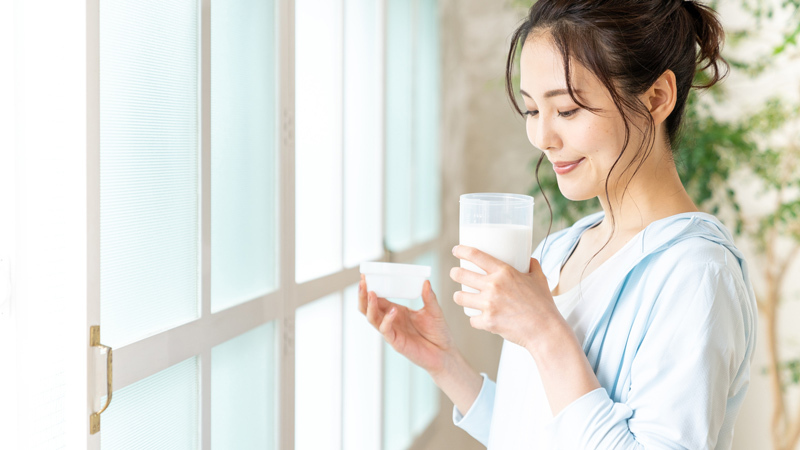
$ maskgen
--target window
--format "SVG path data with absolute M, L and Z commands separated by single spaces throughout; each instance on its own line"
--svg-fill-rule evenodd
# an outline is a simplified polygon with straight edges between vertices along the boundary
M 438 125 L 438 9 L 435 1 L 303 0 L 296 1 L 295 56 L 296 280 L 307 297 L 297 299 L 301 306 L 296 310 L 295 385 L 295 448 L 404 449 L 428 426 L 439 411 L 439 392 L 428 375 L 390 348 L 356 310 L 357 286 L 344 284 L 358 281 L 357 265 L 363 261 L 383 258 L 384 254 L 392 261 L 432 265 L 435 284 L 439 260 L 435 250 L 440 227 Z M 404 304 L 417 309 L 422 306 L 421 299 Z M 322 415 L 326 418 L 324 425 L 317 419 Z
M 437 5 L 434 0 L 161 0 L 157 2 L 105 1 L 87 3 L 82 11 L 53 4 L 54 13 L 40 17 L 20 3 L 11 47 L 0 45 L 0 56 L 20 62 L 15 71 L 0 70 L 1 80 L 12 79 L 19 94 L 0 87 L 0 93 L 20 119 L 8 126 L 17 137 L 13 155 L 1 154 L 3 162 L 23 168 L 0 194 L 3 209 L 13 209 L 13 237 L 0 236 L 0 270 L 9 251 L 15 260 L 15 287 L 26 299 L 11 319 L 0 297 L 0 320 L 19 333 L 0 348 L 0 356 L 29 371 L 3 379 L 23 387 L 10 398 L 21 413 L 13 443 L 44 448 L 223 448 L 404 449 L 428 427 L 438 411 L 440 394 L 427 375 L 390 349 L 357 309 L 358 264 L 378 260 L 431 265 L 434 289 L 438 289 L 439 194 Z M 100 324 L 100 342 L 113 348 L 113 400 L 102 416 L 100 434 L 88 435 L 87 389 L 96 412 L 106 401 L 105 351 L 86 352 L 87 325 Z M 63 49 L 35 37 L 49 29 L 64 31 Z M 39 75 L 52 72 L 53 63 L 64 67 L 54 83 Z M 35 125 L 46 119 L 55 133 L 40 133 Z M 55 329 L 62 341 L 33 331 Z M 405 305 L 420 308 L 421 299 Z

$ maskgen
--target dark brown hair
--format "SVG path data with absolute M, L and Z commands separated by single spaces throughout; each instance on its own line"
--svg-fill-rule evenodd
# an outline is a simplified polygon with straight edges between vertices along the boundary
M 699 2 L 679 0 L 539 0 L 532 5 L 527 16 L 513 34 L 506 64 L 506 90 L 513 107 L 521 115 L 525 114 L 516 100 L 512 80 L 516 54 L 534 32 L 548 37 L 562 58 L 567 90 L 573 101 L 582 108 L 594 113 L 599 110 L 584 103 L 576 94 L 571 82 L 572 65 L 578 63 L 593 73 L 608 91 L 624 122 L 625 138 L 619 154 L 606 177 L 605 194 L 610 206 L 608 181 L 628 145 L 633 127 L 642 134 L 643 140 L 630 164 L 621 171 L 620 177 L 638 161 L 631 178 L 636 174 L 655 144 L 656 132 L 652 117 L 638 96 L 647 91 L 664 72 L 670 70 L 675 74 L 677 93 L 675 108 L 665 122 L 667 137 L 673 148 L 679 133 L 690 88 L 708 88 L 724 78 L 728 70 L 727 62 L 720 55 L 724 32 L 715 12 Z M 708 82 L 692 85 L 697 71 L 708 71 Z M 536 165 L 536 179 L 541 191 L 538 171 L 545 155 L 543 151 Z M 644 130 L 632 121 L 635 116 L 643 119 L 646 124 Z M 550 224 L 552 228 L 552 207 L 544 195 L 551 213 Z M 615 223 L 612 210 L 612 229 Z

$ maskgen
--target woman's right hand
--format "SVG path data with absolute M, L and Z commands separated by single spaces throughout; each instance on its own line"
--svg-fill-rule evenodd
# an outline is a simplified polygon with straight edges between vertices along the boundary
M 428 280 L 424 282 L 422 295 L 424 307 L 416 311 L 379 297 L 372 291 L 367 290 L 365 277 L 362 273 L 359 285 L 359 309 L 395 350 L 406 357 L 412 362 L 426 370 L 433 376 L 440 374 L 445 370 L 448 362 L 458 352 L 455 346 L 441 308 Z

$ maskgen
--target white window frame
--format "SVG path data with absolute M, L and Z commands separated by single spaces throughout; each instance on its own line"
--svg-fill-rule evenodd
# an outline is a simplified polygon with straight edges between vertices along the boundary
M 210 403 L 211 348 L 270 321 L 276 320 L 277 380 L 278 449 L 293 449 L 295 424 L 295 312 L 300 307 L 332 293 L 343 291 L 360 279 L 358 267 L 346 268 L 332 274 L 300 284 L 295 282 L 295 232 L 294 87 L 294 0 L 277 0 L 277 109 L 280 122 L 276 127 L 279 156 L 278 183 L 279 288 L 269 294 L 233 307 L 211 314 L 210 289 L 210 126 L 210 0 L 197 0 L 200 8 L 201 146 L 201 236 L 202 290 L 201 317 L 191 322 L 114 350 L 114 391 L 119 390 L 195 355 L 200 355 L 201 449 L 210 450 L 211 416 Z M 88 295 L 87 316 L 89 325 L 100 324 L 100 297 L 99 286 L 100 262 L 99 89 L 99 0 L 88 0 L 87 5 L 87 179 Z M 87 410 L 99 410 L 101 396 L 105 394 L 104 359 L 88 349 L 88 389 L 90 401 Z M 441 230 L 436 238 L 413 246 L 401 252 L 384 251 L 383 261 L 410 262 L 429 251 L 441 254 Z M 382 85 L 381 114 L 385 116 L 385 59 L 386 1 L 381 0 L 379 6 L 382 23 Z M 88 437 L 88 449 L 100 449 L 100 440 L 99 434 Z M 385 120 L 382 116 L 381 139 L 385 156 Z M 382 234 L 386 234 L 381 211 Z

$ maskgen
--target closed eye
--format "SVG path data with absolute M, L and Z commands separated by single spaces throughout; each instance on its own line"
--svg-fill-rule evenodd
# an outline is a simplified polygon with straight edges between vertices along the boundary
M 529 110 L 527 112 L 526 110 L 523 114 L 527 116 L 531 116 L 533 117 L 537 115 L 538 115 L 539 111 L 537 110 L 532 110 L 534 111 Z
M 559 112 L 559 116 L 567 118 L 574 116 L 580 108 L 575 108 L 575 109 L 568 111 L 563 112 Z

